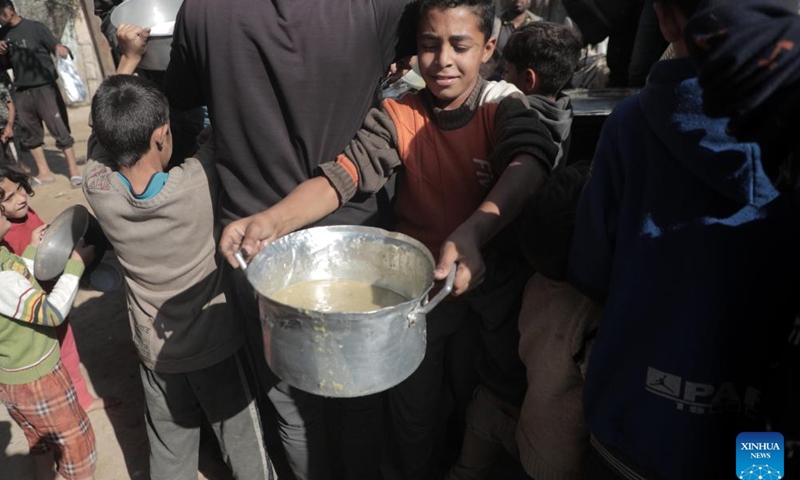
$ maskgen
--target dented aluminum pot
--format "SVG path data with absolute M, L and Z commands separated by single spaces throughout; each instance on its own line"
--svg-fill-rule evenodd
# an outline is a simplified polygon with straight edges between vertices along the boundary
M 416 370 L 424 357 L 426 346 L 426 316 L 451 290 L 455 272 L 454 267 L 444 287 L 429 302 L 428 294 L 433 286 L 434 258 L 425 246 L 408 236 L 375 228 L 354 226 L 333 226 L 307 229 L 286 236 L 267 246 L 253 258 L 246 270 L 247 278 L 258 294 L 266 361 L 276 375 L 291 385 L 307 392 L 330 397 L 356 397 L 383 391 L 400 383 Z M 271 296 L 283 288 L 301 282 L 329 279 L 356 280 L 390 290 L 408 299 L 403 303 L 370 312 L 346 313 L 303 310 L 274 301 Z

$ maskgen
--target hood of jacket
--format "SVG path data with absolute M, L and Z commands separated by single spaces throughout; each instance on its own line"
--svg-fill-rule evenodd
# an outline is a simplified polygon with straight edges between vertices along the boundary
M 569 140 L 571 132 L 573 119 L 573 112 L 570 97 L 560 92 L 554 102 L 540 95 L 529 95 L 528 100 L 530 105 L 537 113 L 542 123 L 550 132 L 553 140 L 558 147 L 558 153 L 555 166 L 560 166 L 567 155 L 569 150 Z
M 728 120 L 724 118 L 710 118 L 702 112 L 702 91 L 697 81 L 695 66 L 689 58 L 660 61 L 653 66 L 645 88 L 641 91 L 639 102 L 646 120 L 669 154 L 705 183 L 724 196 L 742 205 L 763 206 L 776 198 L 779 194 L 764 170 L 761 161 L 760 148 L 756 143 L 740 143 L 726 131 Z

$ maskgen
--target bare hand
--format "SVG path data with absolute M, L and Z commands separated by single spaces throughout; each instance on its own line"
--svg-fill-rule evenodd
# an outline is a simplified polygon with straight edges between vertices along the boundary
M 38 227 L 32 231 L 30 241 L 31 246 L 37 247 L 41 244 L 41 240 L 46 230 L 49 226 L 49 224 L 45 224 Z
M 240 267 L 233 254 L 241 248 L 246 252 L 245 260 L 249 261 L 261 248 L 275 239 L 276 229 L 266 211 L 255 215 L 237 220 L 229 224 L 224 230 L 221 237 L 219 248 L 220 252 L 234 268 Z
M 458 296 L 482 283 L 485 272 L 485 266 L 476 235 L 467 229 L 458 228 L 450 235 L 443 244 L 440 251 L 440 260 L 434 272 L 434 279 L 441 280 L 446 278 L 452 268 L 458 268 L 453 285 L 452 295 Z M 453 265 L 458 262 L 457 266 Z
M 128 24 L 122 24 L 117 28 L 116 37 L 119 47 L 120 53 L 124 56 L 130 57 L 134 59 L 140 59 L 145 53 L 147 48 L 147 44 L 150 34 L 150 29 L 136 25 Z
M 71 259 L 81 262 L 85 266 L 90 264 L 94 260 L 95 254 L 95 247 L 92 245 L 87 245 L 82 237 L 71 254 Z
M 0 140 L 4 143 L 14 136 L 13 125 L 8 124 L 3 130 L 2 134 L 0 134 Z
M 57 54 L 62 58 L 67 58 L 70 54 L 70 53 L 69 49 L 65 46 L 61 44 L 57 44 L 55 48 Z
M 0 40 L 0 55 L 4 55 L 8 52 L 9 44 L 8 42 L 4 40 Z

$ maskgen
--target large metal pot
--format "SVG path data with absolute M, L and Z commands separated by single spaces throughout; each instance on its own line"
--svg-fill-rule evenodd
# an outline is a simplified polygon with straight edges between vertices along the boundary
M 132 24 L 146 28 L 150 28 L 174 22 L 184 0 L 127 0 L 113 9 L 110 20 L 115 29 L 122 24 Z M 165 71 L 169 63 L 172 40 L 172 30 L 166 33 L 152 32 L 147 44 L 147 50 L 138 67 L 146 70 Z
M 258 294 L 266 360 L 275 374 L 291 385 L 307 392 L 330 397 L 358 397 L 385 390 L 403 381 L 418 367 L 424 357 L 426 345 L 426 314 L 450 292 L 455 272 L 454 267 L 444 287 L 428 302 L 428 293 L 433 285 L 434 259 L 426 247 L 411 237 L 375 228 L 351 226 L 314 227 L 288 235 L 267 246 L 255 256 L 246 270 L 248 279 Z M 400 304 L 370 312 L 355 313 L 303 310 L 274 301 L 271 296 L 283 288 L 300 282 L 329 279 L 357 280 L 390 290 L 408 299 Z

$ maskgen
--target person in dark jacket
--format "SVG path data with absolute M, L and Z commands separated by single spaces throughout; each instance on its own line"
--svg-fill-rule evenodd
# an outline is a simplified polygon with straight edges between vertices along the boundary
M 699 2 L 693 0 L 666 0 L 655 3 L 661 29 L 679 58 L 656 63 L 642 92 L 621 102 L 605 122 L 592 167 L 592 175 L 580 200 L 570 258 L 571 281 L 588 296 L 605 304 L 603 319 L 593 347 L 584 390 L 584 411 L 591 434 L 592 452 L 586 478 L 664 479 L 715 478 L 735 467 L 735 438 L 740 432 L 765 430 L 763 401 L 768 368 L 787 336 L 796 312 L 795 292 L 800 270 L 800 213 L 789 196 L 778 191 L 767 174 L 760 148 L 755 143 L 741 143 L 727 132 L 726 118 L 711 118 L 703 112 L 702 92 L 682 34 L 688 18 Z

